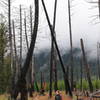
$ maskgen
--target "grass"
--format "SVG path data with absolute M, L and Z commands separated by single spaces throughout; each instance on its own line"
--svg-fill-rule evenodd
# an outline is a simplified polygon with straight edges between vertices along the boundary
M 0 95 L 0 100 L 8 100 L 8 95 L 6 94 L 2 95 Z

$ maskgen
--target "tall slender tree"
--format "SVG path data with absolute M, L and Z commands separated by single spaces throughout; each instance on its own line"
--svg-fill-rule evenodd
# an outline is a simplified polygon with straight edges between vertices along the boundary
M 71 57 L 70 61 L 71 71 L 70 69 L 71 75 L 71 88 L 73 91 L 73 66 L 74 68 L 73 63 L 73 48 L 72 35 L 72 31 L 71 18 L 71 13 L 70 0 L 68 0 L 68 6 L 69 18 L 69 27 L 70 39 L 70 57 Z
M 56 61 L 57 58 L 56 51 L 53 39 L 52 40 L 52 35 L 51 37 L 52 41 L 51 42 L 51 57 L 50 62 L 51 60 L 50 65 L 50 93 L 49 94 L 51 98 L 52 94 L 52 86 L 53 74 L 54 74 L 54 78 L 55 82 L 54 86 L 55 92 L 58 88 L 57 83 L 57 74 Z M 56 38 L 55 28 L 56 18 L 56 14 L 57 4 L 57 0 L 55 0 L 54 9 L 53 23 L 53 27 L 52 25 L 53 29 L 55 38 Z M 55 73 L 53 73 L 53 72 L 54 72 Z
M 27 31 L 26 18 L 26 12 L 25 14 L 24 22 L 25 34 L 26 41 L 27 47 L 27 51 L 29 47 L 28 38 Z
M 20 71 L 22 67 L 22 9 L 20 4 L 20 69 L 19 67 Z
M 53 53 L 54 51 L 54 68 L 55 78 L 55 82 L 54 87 L 55 91 L 58 90 L 57 77 L 57 54 L 55 46 L 53 40 L 52 40 L 54 48 Z M 53 30 L 55 31 L 56 18 L 57 5 L 57 0 L 55 0 L 54 9 L 54 15 L 53 26 Z M 56 38 L 56 32 L 54 32 L 55 38 Z
M 97 63 L 98 69 L 97 67 L 98 71 L 98 77 L 100 80 L 100 43 L 97 43 Z

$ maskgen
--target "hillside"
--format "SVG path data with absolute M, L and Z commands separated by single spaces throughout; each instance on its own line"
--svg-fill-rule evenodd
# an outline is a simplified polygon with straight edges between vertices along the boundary
M 50 51 L 43 51 L 41 52 L 35 56 L 35 69 L 37 74 L 35 75 L 39 78 L 37 79 L 40 80 L 40 72 L 46 72 L 44 74 L 45 80 L 49 81 L 48 80 L 49 75 L 50 63 Z M 79 79 L 80 75 L 80 65 L 81 67 L 80 60 L 81 50 L 79 48 L 75 48 L 73 49 L 74 59 L 74 77 L 75 79 Z M 69 65 L 69 69 L 70 67 L 70 51 L 68 50 L 67 52 L 62 55 L 62 58 L 66 69 Z M 91 73 L 94 73 L 91 75 L 93 75 L 97 74 L 97 70 L 96 59 L 88 59 L 88 62 L 91 68 Z M 62 79 L 62 74 L 63 76 L 62 71 L 58 57 L 57 59 L 58 77 L 60 79 Z M 84 65 L 83 68 L 84 69 Z M 84 71 L 86 70 L 82 70 Z

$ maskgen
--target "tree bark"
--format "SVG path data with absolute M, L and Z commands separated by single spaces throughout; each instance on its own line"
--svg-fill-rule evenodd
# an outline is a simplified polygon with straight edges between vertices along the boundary
M 39 4 L 38 0 L 35 0 L 35 15 L 34 28 L 32 36 L 32 40 L 30 46 L 30 47 L 27 54 L 23 67 L 21 70 L 21 74 L 18 81 L 17 82 L 13 92 L 12 97 L 16 100 L 17 97 L 19 92 L 21 92 L 22 96 L 22 99 L 20 100 L 27 100 L 27 93 L 26 86 L 26 82 L 25 78 L 30 65 L 30 61 L 31 61 L 34 49 L 37 35 L 38 28 L 39 14 L 39 6 L 38 2 Z
M 21 72 L 20 73 L 22 66 L 22 9 L 20 4 L 20 63 L 19 70 L 20 68 L 19 72 L 19 76 Z
M 70 4 L 70 0 L 68 0 L 68 6 L 69 18 L 69 27 L 70 39 L 70 57 L 71 57 L 70 61 L 71 65 L 70 63 L 71 67 L 71 89 L 73 92 L 73 49 L 72 36 L 72 30 L 71 19 L 71 15 Z
M 49 30 L 50 28 L 52 38 L 55 44 L 55 45 L 58 55 L 61 65 L 64 76 L 65 82 L 65 86 L 68 86 L 68 88 L 66 88 L 66 92 L 69 91 L 69 95 L 72 96 L 72 94 L 69 82 L 67 78 L 67 76 L 65 79 L 66 74 L 64 65 L 62 60 L 58 46 L 58 45 L 55 38 L 54 33 L 54 31 L 51 25 L 47 11 L 43 0 L 42 0 L 42 4 L 45 12 L 46 18 L 49 26 Z M 68 90 L 67 91 L 67 89 L 68 89 Z
M 97 43 L 97 63 L 98 69 L 97 67 L 98 71 L 98 77 L 100 81 L 100 56 L 99 52 L 100 48 L 100 43 Z
M 93 85 L 91 79 L 90 74 L 89 70 L 90 71 L 88 63 L 86 57 L 84 48 L 83 39 L 79 40 L 81 41 L 81 46 L 83 57 L 84 64 L 86 71 L 88 82 L 90 90 L 90 92 L 93 92 Z

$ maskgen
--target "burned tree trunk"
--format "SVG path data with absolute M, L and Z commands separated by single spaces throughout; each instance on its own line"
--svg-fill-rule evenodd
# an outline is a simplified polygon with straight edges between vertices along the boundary
M 99 12 L 99 19 L 100 17 L 100 0 L 98 0 L 98 4 Z
M 83 72 L 83 66 L 82 59 L 80 59 L 80 89 L 82 92 L 82 84 Z
M 27 74 L 26 79 L 29 92 L 30 97 L 33 97 L 32 93 L 31 84 L 31 76 L 32 70 L 32 66 L 31 62 L 32 64 L 32 60 L 30 63 L 30 67 Z M 24 22 L 25 34 L 26 42 L 27 50 L 28 52 L 29 47 L 28 38 L 27 31 L 26 18 L 26 12 L 25 15 Z
M 43 88 L 43 73 L 41 71 L 41 91 Z
M 55 81 L 54 86 L 55 91 L 58 90 L 57 77 L 57 56 L 56 49 L 52 38 L 53 45 L 54 47 L 53 46 L 54 58 L 54 72 L 55 76 L 53 77 L 55 77 Z M 56 13 L 57 5 L 57 0 L 55 0 L 54 11 L 54 15 L 53 26 L 53 30 L 55 30 L 56 17 Z M 56 40 L 56 33 L 54 31 L 55 38 Z
M 35 0 L 35 15 L 34 28 L 32 36 L 32 40 L 30 46 L 30 47 L 27 54 L 23 67 L 21 70 L 21 73 L 18 81 L 17 82 L 13 92 L 12 97 L 16 100 L 17 97 L 19 92 L 21 92 L 22 96 L 21 100 L 27 100 L 28 99 L 27 96 L 26 82 L 25 78 L 30 65 L 30 61 L 31 61 L 34 49 L 37 35 L 38 28 L 38 24 L 39 12 L 39 7 L 38 0 Z
M 14 20 L 12 21 L 13 31 L 13 37 L 14 49 L 14 76 L 13 74 L 14 80 L 14 86 L 15 84 L 18 79 L 18 72 L 19 74 L 18 70 L 19 72 L 18 65 L 18 60 L 17 53 L 16 44 L 15 31 L 15 27 Z
M 52 97 L 52 84 L 53 72 L 53 48 L 52 50 L 53 46 L 53 42 L 52 41 L 51 48 L 51 52 L 50 65 L 50 84 L 49 88 L 50 86 L 49 96 Z
M 68 6 L 69 18 L 69 27 L 70 39 L 70 57 L 71 57 L 70 61 L 71 65 L 70 63 L 71 69 L 71 89 L 73 92 L 73 49 L 72 36 L 72 32 L 71 19 L 71 15 L 70 4 L 70 0 L 68 0 Z
M 69 91 L 69 95 L 72 96 L 72 93 L 69 82 L 66 76 L 67 75 L 65 69 L 62 59 L 60 53 L 57 42 L 56 41 L 54 34 L 54 31 L 50 22 L 48 14 L 43 0 L 42 0 L 42 4 L 45 12 L 46 18 L 49 26 L 49 30 L 50 28 L 52 38 L 55 44 L 55 45 L 58 55 L 61 65 L 64 76 L 65 83 L 66 91 L 67 94 L 67 91 Z
M 28 39 L 27 32 L 26 19 L 26 15 L 25 13 L 24 23 L 25 31 L 25 35 L 27 47 L 27 51 L 29 48 Z
M 9 37 L 10 49 L 10 58 L 11 70 L 12 68 L 12 37 L 11 24 L 11 0 L 8 0 L 8 21 L 9 33 Z
M 32 24 L 32 20 L 33 22 L 32 17 L 32 7 L 30 5 L 30 23 L 31 35 L 32 38 L 32 32 L 33 34 L 32 29 L 33 25 Z
M 56 60 L 57 54 L 56 56 L 56 51 L 53 39 L 52 40 L 52 35 L 51 37 L 52 41 L 51 42 L 51 53 L 50 66 L 50 93 L 49 94 L 51 98 L 52 96 L 52 86 L 53 74 L 54 71 L 54 79 L 55 81 L 54 86 L 55 92 L 58 88 L 57 83 L 57 73 Z M 55 0 L 54 11 L 53 25 L 53 30 L 55 30 L 56 14 L 57 2 L 57 0 Z M 56 36 L 55 31 L 54 33 L 55 38 Z
M 9 39 L 10 53 L 10 60 L 11 72 L 12 76 L 11 77 L 11 93 L 12 93 L 14 86 L 14 80 L 13 73 L 14 75 L 13 62 L 13 50 L 12 41 L 12 37 L 11 24 L 11 0 L 8 0 L 8 29 L 9 35 Z
M 83 57 L 84 65 L 86 70 L 87 78 L 90 90 L 90 92 L 93 92 L 93 87 L 91 79 L 90 74 L 89 66 L 87 60 L 84 48 L 83 39 L 79 40 L 81 41 L 81 46 Z
M 100 43 L 97 43 L 97 63 L 98 69 L 97 67 L 98 71 L 98 77 L 100 81 L 100 52 L 99 54 L 100 48 Z
M 20 70 L 18 71 L 21 71 L 22 65 L 22 9 L 20 4 L 20 64 L 19 68 Z M 20 76 L 20 73 L 19 74 Z
M 30 64 L 32 68 L 31 79 L 31 88 L 34 93 L 34 86 L 35 74 L 35 70 L 34 72 L 35 68 L 34 69 L 35 65 L 34 67 L 35 63 L 34 65 L 34 59 L 36 58 L 32 57 L 31 62 L 31 64 Z M 33 23 L 32 16 L 32 7 L 30 5 L 30 24 L 31 36 L 31 40 L 32 38 L 32 32 L 33 34 L 32 29 L 33 26 L 32 21 Z

